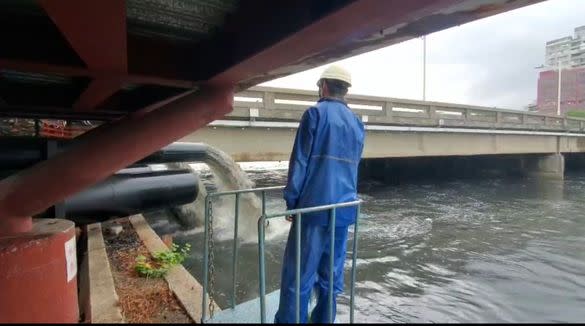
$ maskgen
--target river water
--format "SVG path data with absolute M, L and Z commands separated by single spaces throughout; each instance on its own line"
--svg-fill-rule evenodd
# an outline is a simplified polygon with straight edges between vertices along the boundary
M 360 183 L 360 196 L 364 201 L 360 226 L 356 288 L 356 322 L 376 322 L 585 322 L 585 173 L 567 174 L 564 182 L 541 182 L 519 178 L 501 178 L 419 182 L 394 186 L 370 181 Z M 231 293 L 232 231 L 225 228 L 216 232 L 215 251 L 215 298 L 222 308 L 229 306 Z M 194 250 L 184 265 L 200 280 L 202 273 L 202 229 L 184 231 L 155 212 L 146 216 L 158 234 L 172 233 L 177 243 L 191 242 Z M 239 251 L 237 301 L 241 302 L 258 297 L 257 244 L 251 239 L 242 239 Z M 278 289 L 282 254 L 289 224 L 281 219 L 271 224 L 271 235 L 267 243 L 267 293 Z M 241 165 L 250 178 L 259 186 L 283 185 L 286 179 L 286 163 L 252 163 Z M 346 262 L 346 293 L 339 298 L 338 322 L 348 321 L 350 250 Z M 270 213 L 285 209 L 279 192 L 269 194 L 267 208 Z M 202 169 L 201 174 L 209 189 L 213 190 L 213 180 L 209 171 Z M 230 216 L 221 216 L 224 226 L 234 219 Z

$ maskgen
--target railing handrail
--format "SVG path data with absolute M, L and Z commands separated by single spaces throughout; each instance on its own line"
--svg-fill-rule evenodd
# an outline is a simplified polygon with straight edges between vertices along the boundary
M 227 195 L 250 193 L 266 191 L 278 190 L 283 189 L 286 187 L 284 186 L 273 186 L 271 187 L 256 188 L 246 189 L 234 190 L 230 191 L 216 192 L 208 193 L 207 196 L 209 198 L 222 196 Z
M 269 219 L 279 217 L 308 213 L 328 210 L 334 208 L 342 208 L 346 207 L 355 206 L 362 203 L 362 200 L 355 200 L 355 201 L 332 204 L 304 208 L 288 210 L 280 213 L 269 214 L 265 215 L 264 219 Z

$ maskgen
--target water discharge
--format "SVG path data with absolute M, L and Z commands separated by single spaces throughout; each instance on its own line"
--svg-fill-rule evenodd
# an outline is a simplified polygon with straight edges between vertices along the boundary
M 207 154 L 202 161 L 212 172 L 215 187 L 217 192 L 245 189 L 251 189 L 255 187 L 255 183 L 249 179 L 247 175 L 235 161 L 226 153 L 209 145 Z M 257 242 L 257 221 L 261 214 L 262 204 L 257 194 L 251 193 L 240 194 L 238 234 L 239 239 L 244 242 Z M 205 198 L 208 194 L 202 177 L 199 182 L 199 194 L 194 202 L 169 209 L 170 215 L 180 220 L 181 224 L 190 229 L 181 234 L 202 232 L 205 215 Z M 233 233 L 235 214 L 235 194 L 214 198 L 213 205 L 214 229 L 219 240 L 224 240 L 233 237 Z M 267 240 L 288 229 L 288 224 L 281 221 L 274 221 L 267 225 L 265 229 Z M 165 165 L 169 169 L 189 169 L 198 175 L 196 165 L 189 163 L 169 163 Z

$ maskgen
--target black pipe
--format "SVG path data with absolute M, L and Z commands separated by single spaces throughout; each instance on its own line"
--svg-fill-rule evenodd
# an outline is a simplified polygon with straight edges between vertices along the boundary
M 82 224 L 92 221 L 102 221 L 110 218 L 126 216 L 149 211 L 168 208 L 179 205 L 183 205 L 194 201 L 198 194 L 198 177 L 190 171 L 186 170 L 156 171 L 144 173 L 124 173 L 116 174 L 105 181 L 98 184 L 65 200 L 64 205 L 65 213 L 67 218 Z
M 20 169 L 34 164 L 43 160 L 44 160 L 47 145 L 47 140 L 43 140 L 32 138 L 0 138 L 0 168 L 4 170 Z
M 172 162 L 200 162 L 207 156 L 208 147 L 206 144 L 198 143 L 175 142 L 167 146 L 137 162 L 134 164 L 160 164 Z
M 46 144 L 47 140 L 38 138 L 0 138 L 0 170 L 14 170 L 27 168 L 45 159 Z M 187 143 L 177 142 L 167 146 L 156 152 L 133 164 L 129 167 L 139 166 L 149 164 L 160 164 L 172 162 L 198 162 L 203 160 L 207 154 L 208 147 L 204 144 L 198 143 Z M 56 141 L 56 152 L 60 152 L 68 147 L 74 145 L 75 141 L 60 140 Z

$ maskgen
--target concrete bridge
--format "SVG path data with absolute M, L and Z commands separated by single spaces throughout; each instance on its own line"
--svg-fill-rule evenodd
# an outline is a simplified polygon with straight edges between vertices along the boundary
M 564 159 L 561 153 L 585 153 L 585 119 L 560 117 L 521 111 L 474 106 L 356 95 L 351 95 L 346 98 L 349 105 L 365 124 L 367 132 L 364 155 L 366 165 L 372 159 L 461 156 L 508 155 L 522 155 L 524 169 L 557 177 L 563 175 Z M 237 161 L 271 161 L 288 160 L 298 124 L 303 112 L 318 99 L 316 92 L 262 87 L 255 87 L 236 95 L 234 111 L 223 120 L 218 120 L 181 140 L 208 143 L 229 153 Z

